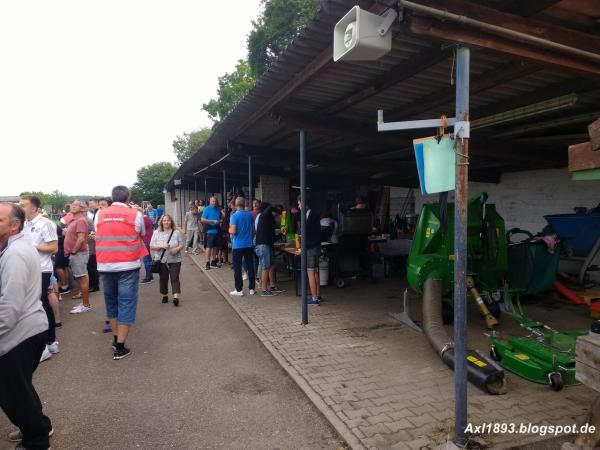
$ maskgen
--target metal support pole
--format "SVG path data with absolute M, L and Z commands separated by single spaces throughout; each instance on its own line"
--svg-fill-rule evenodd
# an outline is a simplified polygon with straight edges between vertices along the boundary
M 207 183 L 207 179 L 205 175 L 204 177 L 204 193 L 205 205 L 208 205 L 208 200 Z
M 197 181 L 196 177 L 194 180 L 194 200 L 198 200 L 197 182 Z
M 454 267 L 454 355 L 455 359 L 454 376 L 455 404 L 455 432 L 454 441 L 457 446 L 462 447 L 467 443 L 465 432 L 467 424 L 467 380 L 466 357 L 466 330 L 467 326 L 466 307 L 467 236 L 467 223 L 469 142 L 468 138 L 456 137 L 457 141 L 456 171 L 454 213 L 454 252 L 455 256 Z M 468 47 L 458 46 L 456 60 L 456 120 L 469 122 L 469 91 L 470 51 Z
M 224 170 L 222 171 L 223 179 L 223 204 L 224 212 L 227 213 L 227 200 L 226 181 L 226 171 Z
M 248 204 L 249 210 L 252 210 L 253 190 L 253 183 L 252 162 L 252 156 L 249 155 L 248 158 Z
M 179 191 L 179 202 L 180 206 L 179 219 L 180 219 L 179 226 L 183 226 L 183 218 L 184 204 L 185 198 L 184 200 L 185 193 L 182 187 L 181 187 Z
M 301 276 L 301 315 L 302 313 L 301 323 L 305 325 L 308 324 L 307 295 L 307 268 L 306 245 L 306 215 L 308 208 L 307 209 L 306 186 L 306 135 L 305 130 L 301 129 L 300 132 L 300 177 L 301 212 L 301 269 L 300 274 L 295 274 Z

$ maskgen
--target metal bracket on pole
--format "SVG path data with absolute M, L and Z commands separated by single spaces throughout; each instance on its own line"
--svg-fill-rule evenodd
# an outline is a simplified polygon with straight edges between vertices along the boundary
M 456 138 L 465 139 L 471 138 L 470 137 L 470 122 L 468 121 L 456 121 L 454 124 L 454 134 Z
M 383 110 L 377 110 L 378 117 L 377 124 L 379 132 L 386 131 L 391 131 L 426 128 L 438 128 L 444 125 L 442 119 L 433 119 L 409 121 L 393 122 L 384 122 L 383 115 Z M 456 117 L 446 119 L 445 124 L 448 126 L 456 124 Z M 468 122 L 460 122 L 463 123 L 467 123 L 468 126 Z
M 392 25 L 394 21 L 398 16 L 398 13 L 393 9 L 389 9 L 384 16 L 383 20 L 378 30 L 380 36 L 383 36 L 388 32 Z

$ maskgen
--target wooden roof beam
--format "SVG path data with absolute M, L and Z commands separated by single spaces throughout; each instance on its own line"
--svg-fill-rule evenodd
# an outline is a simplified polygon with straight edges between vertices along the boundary
M 472 77 L 470 84 L 470 93 L 471 95 L 491 89 L 497 86 L 515 79 L 524 77 L 540 70 L 538 66 L 526 65 L 519 61 L 511 61 L 501 66 L 489 70 L 479 75 Z M 447 112 L 447 116 L 453 116 L 454 104 L 456 93 L 456 86 L 449 86 L 440 90 L 418 100 L 410 104 L 399 107 L 391 111 L 385 111 L 388 121 L 397 120 L 400 116 L 408 120 L 417 114 L 426 112 L 452 102 L 452 111 Z
M 554 5 L 560 2 L 561 0 L 511 0 L 506 6 L 502 6 L 502 10 L 505 12 L 519 15 L 525 17 L 529 17 L 541 12 Z
M 465 0 L 419 0 L 418 4 L 445 11 L 509 30 L 514 31 L 578 49 L 588 51 L 596 54 L 600 53 L 600 37 L 595 35 L 581 32 L 529 18 L 525 18 L 515 14 L 504 12 Z M 427 13 L 413 12 L 418 16 L 424 17 Z M 521 0 L 521 3 L 534 3 L 530 0 Z M 466 29 L 470 25 L 464 25 L 460 27 Z M 387 0 L 386 4 L 392 1 Z
M 366 126 L 361 122 L 350 121 L 332 117 L 326 117 L 314 114 L 302 114 L 285 111 L 274 111 L 274 115 L 278 118 L 277 125 L 293 129 L 304 129 L 310 131 L 316 132 L 318 134 L 344 136 L 350 140 L 354 139 L 357 144 L 366 141 L 375 145 L 405 145 L 409 140 L 405 137 L 398 135 L 387 135 L 382 133 L 378 133 L 376 127 L 376 118 L 374 115 L 372 124 Z
M 392 68 L 383 75 L 365 85 L 354 93 L 341 99 L 321 110 L 321 114 L 326 115 L 333 115 L 384 91 L 396 85 L 401 82 L 414 76 L 426 69 L 447 59 L 451 54 L 450 49 L 442 49 L 438 46 L 415 55 Z
M 441 40 L 458 42 L 483 47 L 529 60 L 539 64 L 547 65 L 571 72 L 577 72 L 587 76 L 600 77 L 600 64 L 583 60 L 569 55 L 561 54 L 514 41 L 457 25 L 419 17 L 411 17 L 409 30 L 416 35 L 436 38 Z

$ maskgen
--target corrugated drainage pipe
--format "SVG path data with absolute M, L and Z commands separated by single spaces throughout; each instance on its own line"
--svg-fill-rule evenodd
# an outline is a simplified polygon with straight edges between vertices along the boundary
M 442 315 L 442 290 L 440 281 L 428 278 L 424 284 L 423 295 L 423 329 L 431 345 L 448 367 L 454 369 L 454 355 L 453 342 L 444 329 Z M 476 350 L 467 350 L 467 376 L 469 381 L 488 393 L 496 395 L 506 393 L 506 385 L 503 369 L 495 362 Z

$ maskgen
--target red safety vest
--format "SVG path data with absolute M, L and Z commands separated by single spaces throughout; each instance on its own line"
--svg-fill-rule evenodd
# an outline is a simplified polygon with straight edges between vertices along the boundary
M 96 257 L 98 263 L 109 263 L 130 262 L 138 260 L 149 254 L 139 234 L 135 229 L 135 222 L 138 210 L 120 205 L 113 205 L 98 212 L 98 218 L 96 230 Z

